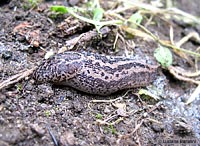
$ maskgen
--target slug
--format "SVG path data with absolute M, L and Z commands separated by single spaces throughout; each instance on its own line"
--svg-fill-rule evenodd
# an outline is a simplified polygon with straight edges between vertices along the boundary
M 68 51 L 63 53 L 56 55 L 48 59 L 43 61 L 41 65 L 35 70 L 33 74 L 33 78 L 38 82 L 50 82 L 59 85 L 64 85 L 69 86 L 81 91 L 92 94 L 104 95 L 108 95 L 115 92 L 120 90 L 138 87 L 145 86 L 149 84 L 154 80 L 155 80 L 158 72 L 158 65 L 152 65 L 140 62 L 130 58 L 126 58 L 121 56 L 108 56 L 92 53 L 81 52 L 83 53 Z

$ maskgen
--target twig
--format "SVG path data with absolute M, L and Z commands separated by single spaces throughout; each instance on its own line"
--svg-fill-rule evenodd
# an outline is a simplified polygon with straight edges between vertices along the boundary
M 134 129 L 131 133 L 125 135 L 121 135 L 120 137 L 120 141 L 122 139 L 126 139 L 131 136 L 140 128 L 144 121 L 144 120 L 143 118 L 139 124 L 136 124 L 135 128 Z M 134 123 L 137 123 L 138 119 L 137 121 Z
M 199 57 L 197 57 L 196 55 L 195 60 L 195 67 L 196 71 L 199 70 L 198 67 L 199 69 L 198 64 Z M 200 45 L 196 50 L 196 52 L 200 52 Z
M 172 66 L 168 67 L 168 68 L 171 74 L 173 74 L 176 78 L 180 80 L 189 82 L 194 83 L 198 85 L 197 87 L 186 102 L 186 105 L 190 104 L 192 102 L 199 96 L 200 92 L 200 81 L 197 81 L 194 79 L 188 77 L 193 77 L 198 76 L 200 75 L 200 71 L 193 73 L 186 73 L 180 70 L 179 70 L 176 68 Z
M 196 32 L 192 32 L 190 33 L 184 37 L 180 40 L 178 40 L 180 41 L 175 44 L 177 45 L 175 46 L 180 47 L 190 39 L 192 38 L 196 40 L 198 42 L 200 42 L 200 38 L 198 33 Z
M 120 122 L 121 121 L 125 120 L 124 119 L 123 117 L 119 117 L 118 119 L 111 123 L 106 121 L 111 120 L 113 119 L 118 116 L 119 115 L 113 115 L 113 116 L 107 119 L 103 120 L 96 120 L 96 124 L 97 123 L 100 125 L 114 125 Z M 112 119 L 111 119 L 111 118 L 112 118 Z
M 199 97 L 200 93 L 200 85 L 198 85 L 196 89 L 194 91 L 186 102 L 186 106 L 187 105 L 191 103 L 198 97 Z
M 189 54 L 192 55 L 200 57 L 200 54 L 192 51 L 181 48 L 171 44 L 163 40 L 161 40 L 147 29 L 143 26 L 136 23 L 134 23 L 138 26 L 149 35 L 156 41 L 160 44 L 166 47 L 173 48 L 173 49 L 181 51 Z
M 89 102 L 93 103 L 112 103 L 118 100 L 121 100 L 126 97 L 126 95 L 132 90 L 127 90 L 129 91 L 126 91 L 124 95 L 116 98 L 115 99 L 103 100 L 93 100 Z
M 54 135 L 50 129 L 50 127 L 48 125 L 46 126 L 51 137 L 55 146 L 59 146 L 57 141 Z
M 183 69 L 178 67 L 171 66 L 170 68 L 172 69 L 179 74 L 186 77 L 195 77 L 200 76 L 200 71 L 192 72 L 187 72 Z
M 118 98 L 107 100 L 92 100 L 89 102 L 94 103 L 110 103 L 114 102 L 118 100 L 121 100 L 122 98 L 123 97 L 118 97 Z
M 183 48 L 175 46 L 175 45 L 169 43 L 169 42 L 162 40 L 161 40 L 156 36 L 148 30 L 148 29 L 141 25 L 136 23 L 134 23 L 136 25 L 144 31 L 142 35 L 142 37 L 145 36 L 145 32 L 148 38 L 152 38 L 153 40 L 166 47 L 172 48 L 172 49 L 181 51 L 191 55 L 200 57 L 200 54 Z M 162 10 L 155 7 L 146 7 L 150 5 L 145 4 L 141 4 L 135 3 L 132 5 L 136 5 L 134 6 L 150 10 L 151 12 L 154 11 L 158 11 L 160 14 L 160 12 L 164 13 L 168 12 L 168 13 L 171 11 L 167 10 Z M 128 22 L 129 20 L 122 18 L 119 14 L 115 13 L 114 13 L 111 11 L 110 11 L 106 14 L 109 15 L 116 17 L 121 20 L 123 21 L 127 21 Z M 120 25 L 120 28 L 126 31 L 129 30 L 129 34 L 132 30 L 134 36 L 135 31 L 136 30 L 123 25 Z M 132 23 L 134 22 L 130 22 Z
M 33 68 L 29 70 L 25 70 L 17 74 L 12 76 L 0 83 L 0 90 L 6 87 L 8 87 L 8 86 L 18 82 L 28 76 L 31 75 L 36 68 L 35 66 L 34 68 Z
M 77 37 L 74 38 L 67 41 L 66 42 L 66 47 L 61 48 L 58 52 L 59 53 L 61 53 L 67 50 L 69 50 L 73 49 L 75 45 L 82 44 L 84 43 L 85 45 L 85 42 L 89 42 L 90 41 L 94 38 L 98 36 L 100 34 L 95 30 L 97 29 L 94 29 L 85 33 L 83 33 Z M 107 27 L 104 27 L 100 29 L 100 32 L 102 36 L 104 36 L 108 34 L 111 30 L 111 29 Z
M 194 83 L 198 85 L 200 84 L 200 81 L 197 81 L 193 79 L 186 77 L 182 76 L 178 73 L 176 71 L 173 66 L 169 66 L 168 68 L 169 72 L 173 75 L 178 79 L 180 80 L 189 82 Z

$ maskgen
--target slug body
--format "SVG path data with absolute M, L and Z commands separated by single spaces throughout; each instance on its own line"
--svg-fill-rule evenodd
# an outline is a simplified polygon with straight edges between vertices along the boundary
M 34 79 L 39 82 L 51 82 L 55 84 L 69 86 L 81 91 L 86 92 L 91 94 L 106 95 L 113 93 L 119 90 L 133 88 L 143 86 L 145 86 L 149 84 L 156 78 L 158 66 L 154 65 L 150 65 L 145 63 L 142 63 L 133 59 L 116 56 L 107 56 L 98 54 L 90 53 L 82 52 L 84 53 L 72 52 L 63 52 L 65 53 L 55 55 L 55 56 L 48 59 L 43 62 L 36 70 L 33 74 Z

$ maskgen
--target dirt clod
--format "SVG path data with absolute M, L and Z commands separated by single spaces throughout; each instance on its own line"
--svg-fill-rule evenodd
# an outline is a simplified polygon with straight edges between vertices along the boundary
M 72 146 L 75 145 L 76 138 L 74 136 L 73 132 L 69 131 L 64 132 L 61 136 L 60 139 L 60 141 L 61 145 L 65 146 L 66 145 Z
M 44 128 L 43 128 L 37 124 L 31 124 L 30 126 L 32 131 L 36 133 L 38 136 L 42 137 L 45 133 L 45 132 Z

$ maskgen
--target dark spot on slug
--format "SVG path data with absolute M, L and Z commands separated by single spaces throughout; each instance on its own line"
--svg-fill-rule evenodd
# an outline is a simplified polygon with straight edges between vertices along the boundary
M 97 66 L 100 66 L 100 64 L 101 63 L 97 62 L 96 61 L 95 66 L 99 67 Z
M 101 74 L 102 77 L 105 75 L 103 71 Z

